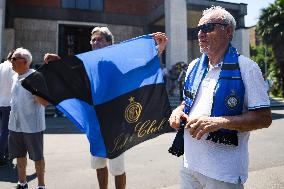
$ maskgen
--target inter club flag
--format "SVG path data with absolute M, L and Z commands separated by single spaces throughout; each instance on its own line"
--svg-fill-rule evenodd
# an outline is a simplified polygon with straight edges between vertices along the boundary
M 54 105 L 68 117 L 80 130 L 86 134 L 90 143 L 91 155 L 113 159 L 128 149 L 142 142 L 155 137 L 164 133 L 172 131 L 168 124 L 168 118 L 171 112 L 168 97 L 166 92 L 156 46 L 153 37 L 149 35 L 143 36 L 101 49 L 61 59 L 42 66 L 35 72 L 25 79 L 22 84 L 25 88 L 34 94 L 42 97 Z

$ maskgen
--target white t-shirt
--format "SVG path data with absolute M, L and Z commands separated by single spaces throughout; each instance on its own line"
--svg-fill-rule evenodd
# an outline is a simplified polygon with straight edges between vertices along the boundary
M 16 74 L 13 78 L 12 92 L 11 105 L 11 109 L 9 121 L 9 130 L 16 132 L 33 133 L 40 132 L 46 129 L 45 121 L 45 111 L 44 106 L 40 105 L 35 101 L 35 97 L 28 91 L 22 87 L 21 82 L 29 75 L 36 70 L 30 69 L 26 74 L 20 75 Z
M 0 107 L 5 107 L 10 106 L 11 96 L 12 78 L 16 73 L 14 72 L 12 68 L 12 64 L 8 61 L 6 61 L 0 64 Z
M 184 137 L 184 166 L 192 170 L 200 173 L 208 177 L 218 180 L 231 183 L 243 183 L 247 180 L 248 174 L 248 146 L 249 132 L 238 132 L 238 146 L 230 146 L 213 142 L 206 139 L 208 134 L 204 135 L 201 140 L 197 140 L 190 135 L 188 130 L 185 130 Z M 270 102 L 265 87 L 264 81 L 260 69 L 257 64 L 248 58 L 241 55 L 239 58 L 239 63 L 241 74 L 245 89 L 244 102 L 244 112 L 263 107 L 270 107 Z M 208 71 L 200 86 L 194 103 L 189 114 L 190 117 L 201 116 L 210 116 L 212 107 L 214 88 L 217 83 L 221 69 L 221 65 L 218 65 Z M 194 60 L 189 66 L 186 76 L 188 74 L 197 60 Z

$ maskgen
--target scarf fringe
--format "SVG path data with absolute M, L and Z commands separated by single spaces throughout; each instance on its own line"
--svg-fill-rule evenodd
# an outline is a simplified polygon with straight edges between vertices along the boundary
M 178 131 L 176 135 L 172 145 L 169 149 L 168 152 L 175 156 L 179 157 L 180 156 L 184 154 L 184 127 L 181 127 Z
M 219 143 L 227 145 L 233 145 L 238 146 L 238 138 L 237 133 L 230 133 L 219 130 L 218 131 L 212 132 L 210 132 L 206 140 L 208 140 L 212 141 L 216 143 Z

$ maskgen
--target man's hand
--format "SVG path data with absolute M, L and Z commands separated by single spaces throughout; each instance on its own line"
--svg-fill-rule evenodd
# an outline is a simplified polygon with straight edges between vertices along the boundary
M 195 138 L 198 140 L 200 140 L 203 135 L 207 133 L 216 131 L 221 128 L 226 124 L 226 119 L 225 119 L 222 117 L 214 117 L 200 116 L 202 117 L 194 118 L 190 118 L 185 127 L 189 129 L 189 131 L 193 138 Z
M 165 49 L 167 44 L 168 40 L 165 33 L 159 32 L 154 33 L 152 34 L 157 44 L 158 52 L 159 57 Z
M 183 108 L 180 106 L 178 107 L 174 110 L 173 111 L 169 119 L 170 126 L 175 129 L 178 130 L 180 128 L 180 124 L 181 120 L 187 121 L 186 122 L 186 124 L 189 120 L 189 119 L 188 115 L 183 112 Z
M 44 63 L 47 64 L 48 64 L 48 62 L 57 60 L 62 59 L 56 54 L 46 53 L 44 56 Z

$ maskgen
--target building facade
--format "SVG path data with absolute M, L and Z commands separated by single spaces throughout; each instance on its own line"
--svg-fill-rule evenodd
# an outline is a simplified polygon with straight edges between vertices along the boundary
M 196 26 L 201 16 L 203 10 L 214 5 L 219 5 L 227 9 L 236 18 L 237 24 L 237 28 L 235 38 L 233 42 L 240 50 L 244 55 L 249 55 L 249 44 L 246 44 L 249 38 L 249 33 L 245 30 L 244 16 L 246 15 L 247 5 L 243 4 L 230 3 L 217 1 L 199 0 L 141 0 L 137 1 L 129 0 L 42 0 L 41 1 L 35 0 L 0 0 L 0 15 L 2 15 L 0 22 L 1 57 L 4 58 L 10 50 L 19 47 L 23 47 L 31 50 L 34 58 L 34 64 L 42 64 L 44 54 L 48 52 L 56 53 L 62 56 L 76 54 L 91 50 L 89 42 L 91 29 L 96 26 L 107 26 L 115 36 L 115 42 L 117 43 L 133 37 L 158 31 L 166 32 L 169 39 L 169 43 L 163 60 L 169 68 L 177 62 L 188 62 L 200 55 L 197 38 L 197 36 L 193 30 Z

